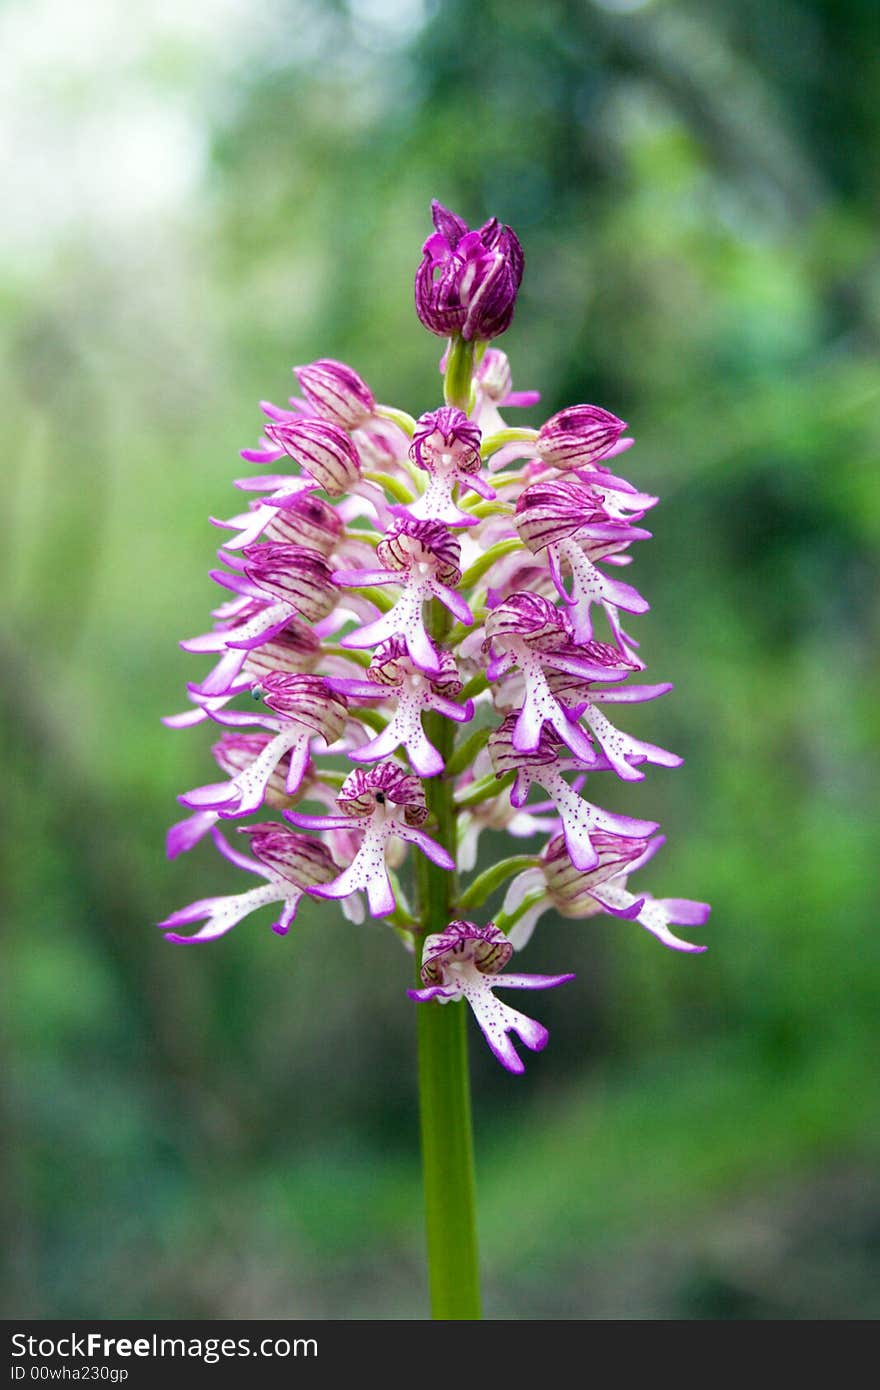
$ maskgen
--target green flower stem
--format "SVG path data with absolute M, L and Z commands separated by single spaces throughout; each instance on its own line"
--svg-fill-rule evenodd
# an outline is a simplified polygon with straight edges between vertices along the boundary
M 511 914 L 506 914 L 503 910 L 494 915 L 495 926 L 506 935 L 510 935 L 511 930 L 528 911 L 546 898 L 546 892 L 544 888 L 533 890 L 524 896 L 523 900 Z
M 522 548 L 523 543 L 518 536 L 500 541 L 489 548 L 463 573 L 461 581 L 461 589 L 467 590 L 483 577 L 496 561 Z
M 488 609 L 470 604 L 474 618 L 474 624 L 466 626 L 457 622 L 449 635 L 449 645 L 454 647 L 458 645 L 469 635 L 478 629 L 486 619 Z
M 467 786 L 455 799 L 455 805 L 458 810 L 468 809 L 479 804 L 511 786 L 515 779 L 515 773 L 511 771 L 500 777 L 490 774 Z
M 487 744 L 492 731 L 489 727 L 474 731 L 459 744 L 451 758 L 446 762 L 446 776 L 450 778 L 456 777 L 472 764 L 478 755 Z M 472 689 L 465 698 L 474 693 Z
M 459 900 L 459 911 L 465 913 L 474 908 L 482 906 L 486 899 L 511 878 L 522 871 L 536 866 L 540 862 L 535 855 L 513 856 L 490 867 L 471 882 Z
M 532 442 L 538 438 L 538 431 L 531 428 L 522 428 L 510 427 L 485 438 L 481 446 L 481 456 L 486 459 L 508 443 L 517 442 Z
M 427 1245 L 432 1317 L 441 1320 L 477 1320 L 481 1317 L 476 1229 L 475 1181 L 467 1045 L 467 1008 L 462 1000 L 443 1005 L 432 1002 L 418 1006 L 418 1064 Z M 420 855 L 418 868 L 419 918 L 424 936 L 442 931 L 455 916 L 456 876 Z M 454 856 L 456 833 L 452 780 L 442 775 L 426 782 L 428 806 L 437 823 L 431 832 Z M 455 734 L 453 723 L 433 711 L 425 717 L 425 732 L 447 761 L 452 755 Z M 451 624 L 445 610 L 435 601 L 432 605 L 432 635 L 442 642 Z M 416 952 L 419 957 L 421 940 L 417 937 Z
M 472 393 L 472 379 L 474 364 L 474 342 L 455 335 L 450 339 L 444 381 L 444 397 L 447 405 L 458 407 L 466 413 L 470 412 Z
M 363 477 L 377 484 L 391 494 L 395 501 L 404 505 L 410 505 L 415 499 L 406 487 L 398 480 L 388 474 L 372 471 L 365 471 Z
M 370 654 L 366 651 L 342 647 L 341 645 L 325 642 L 321 644 L 323 653 L 341 656 L 365 668 L 369 667 L 371 659 Z
M 394 601 L 380 588 L 372 586 L 352 586 L 353 590 L 369 600 L 383 613 L 389 612 L 394 605 Z
M 350 709 L 351 715 L 377 733 L 383 732 L 389 721 L 374 709 L 359 706 Z
M 411 439 L 415 431 L 416 423 L 414 418 L 406 412 L 400 409 L 384 405 L 377 405 L 374 412 L 376 416 L 389 420 L 395 424 Z
M 515 515 L 514 505 L 501 501 L 486 501 L 467 508 L 468 514 L 480 520 L 496 515 Z
M 489 683 L 484 670 L 479 672 L 465 683 L 460 694 L 461 701 L 465 701 L 481 693 L 488 688 Z M 467 764 L 466 762 L 455 770 L 461 772 Z

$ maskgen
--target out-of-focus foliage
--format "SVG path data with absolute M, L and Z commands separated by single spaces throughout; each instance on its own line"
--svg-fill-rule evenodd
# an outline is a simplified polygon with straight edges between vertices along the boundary
M 290 364 L 329 354 L 353 362 L 383 398 L 419 412 L 437 402 L 436 347 L 411 312 L 411 278 L 435 195 L 475 222 L 493 213 L 514 226 L 526 248 L 527 274 L 508 347 L 518 387 L 540 387 L 547 414 L 569 401 L 594 400 L 627 418 L 638 440 L 626 472 L 663 499 L 635 568 L 654 611 L 637 625 L 653 679 L 674 679 L 677 691 L 631 724 L 686 756 L 685 768 L 615 792 L 615 807 L 662 820 L 670 839 L 648 887 L 713 900 L 706 957 L 680 959 L 625 922 L 544 922 L 523 968 L 578 971 L 577 982 L 542 1002 L 552 1044 L 516 1082 L 475 1047 L 474 1072 L 488 1311 L 493 1317 L 854 1317 L 878 1313 L 876 1036 L 877 593 L 880 294 L 875 221 L 880 163 L 880 49 L 874 0 L 557 0 L 539 5 L 379 0 L 76 6 L 74 29 L 59 0 L 11 0 L 0 18 L 14 107 L 3 124 L 14 178 L 4 242 L 0 423 L 6 462 L 3 633 L 8 1126 L 8 1316 L 417 1316 L 423 1314 L 410 967 L 392 934 L 312 909 L 284 942 L 253 921 L 203 950 L 172 949 L 150 926 L 171 908 L 237 881 L 206 845 L 169 867 L 161 856 L 175 792 L 210 778 L 209 735 L 160 728 L 199 663 L 174 645 L 206 625 L 215 516 L 235 510 L 236 451 L 258 434 L 257 400 L 287 395 Z

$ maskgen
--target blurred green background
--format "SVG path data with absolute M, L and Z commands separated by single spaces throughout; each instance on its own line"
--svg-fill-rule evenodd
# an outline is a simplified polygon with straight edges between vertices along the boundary
M 544 920 L 523 968 L 577 971 L 577 982 L 540 999 L 552 1045 L 514 1080 L 475 1044 L 473 1066 L 487 1313 L 494 1318 L 853 1318 L 880 1312 L 877 1048 L 877 592 L 880 287 L 876 226 L 880 140 L 880 20 L 875 0 L 548 0 L 539 4 L 405 0 L 81 0 L 6 0 L 0 13 L 4 57 L 0 419 L 5 461 L 3 669 L 6 1127 L 6 1317 L 423 1317 L 425 1312 L 409 964 L 391 933 L 311 909 L 284 942 L 258 918 L 204 949 L 173 949 L 151 925 L 173 908 L 241 881 L 206 845 L 168 866 L 162 844 L 178 791 L 211 778 L 210 732 L 170 733 L 158 723 L 204 666 L 176 641 L 205 629 L 216 535 L 206 517 L 234 512 L 238 449 L 256 440 L 259 398 L 284 399 L 291 364 L 327 354 L 352 362 L 383 398 L 417 413 L 438 403 L 438 343 L 419 328 L 410 288 L 434 195 L 476 223 L 494 212 L 521 235 L 528 269 L 507 347 L 518 386 L 544 392 L 531 424 L 569 401 L 596 401 L 626 418 L 638 441 L 624 472 L 663 499 L 632 575 L 654 610 L 635 625 L 653 679 L 674 679 L 676 693 L 627 725 L 687 758 L 606 802 L 662 821 L 670 839 L 646 886 L 714 902 L 705 957 L 678 957 L 626 922 Z

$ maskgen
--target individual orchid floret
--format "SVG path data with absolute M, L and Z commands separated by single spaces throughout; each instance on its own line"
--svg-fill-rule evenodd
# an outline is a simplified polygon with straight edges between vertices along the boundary
M 306 624 L 293 616 L 280 630 L 254 648 L 225 647 L 225 637 L 234 637 L 254 618 L 265 613 L 266 603 L 239 597 L 235 602 L 217 609 L 218 622 L 213 632 L 180 642 L 183 649 L 192 652 L 223 652 L 217 665 L 202 682 L 189 684 L 188 691 L 198 707 L 183 714 L 166 717 L 163 721 L 168 727 L 181 728 L 202 722 L 236 695 L 259 687 L 263 677 L 271 671 L 307 672 L 315 668 L 320 654 L 320 640 Z
M 311 417 L 292 417 L 286 419 L 276 420 L 265 426 L 264 432 L 269 441 L 301 465 L 309 477 L 309 481 L 300 480 L 299 487 L 321 486 L 330 496 L 342 496 L 360 480 L 361 466 L 356 447 L 344 429 L 329 421 Z M 291 491 L 297 491 L 297 479 L 291 481 Z
M 496 493 L 480 476 L 480 429 L 460 410 L 449 405 L 422 415 L 417 423 L 410 450 L 410 458 L 430 475 L 426 491 L 407 508 L 409 515 L 419 520 L 432 520 L 455 526 L 478 526 L 479 519 L 461 510 L 453 501 L 452 494 L 456 485 L 472 490 L 487 500 L 495 499 Z
M 534 390 L 520 391 L 513 391 L 511 370 L 507 354 L 500 349 L 490 348 L 485 353 L 475 373 L 475 377 L 478 393 L 499 408 L 523 408 L 537 404 L 540 400 L 540 392 Z
M 570 857 L 564 835 L 551 836 L 541 855 L 539 864 L 526 870 L 509 884 L 502 910 L 504 918 L 514 922 L 507 933 L 515 949 L 521 950 L 530 940 L 537 922 L 544 913 L 554 910 L 565 918 L 586 919 L 605 911 L 600 895 L 604 884 L 621 874 L 627 874 L 646 863 L 664 843 L 664 836 L 627 837 L 607 831 L 596 831 L 591 836 L 597 858 L 594 867 L 586 871 L 577 868 Z M 644 905 L 643 897 L 636 904 L 637 911 Z
M 497 407 L 503 405 L 507 402 L 512 391 L 512 374 L 509 359 L 506 353 L 499 349 L 490 348 L 485 353 L 474 375 L 478 393 Z M 538 393 L 529 393 L 534 396 Z
M 243 577 L 213 570 L 212 576 L 218 583 L 244 596 L 269 603 L 269 612 L 262 615 L 263 622 L 271 616 L 270 631 L 260 623 L 253 636 L 244 637 L 239 633 L 235 639 L 226 641 L 225 646 L 248 648 L 259 645 L 285 627 L 294 616 L 315 623 L 331 612 L 339 596 L 332 579 L 332 570 L 326 558 L 318 551 L 303 546 L 275 544 L 253 544 L 243 550 Z
M 561 672 L 584 680 L 617 681 L 625 679 L 636 666 L 619 652 L 615 652 L 616 664 L 611 666 L 603 649 L 601 660 L 593 658 L 592 644 L 582 647 L 575 645 L 560 611 L 539 595 L 531 593 L 515 593 L 491 611 L 486 620 L 484 649 L 493 653 L 487 672 L 490 680 L 497 680 L 514 666 L 519 666 L 524 684 L 523 703 L 514 729 L 514 745 L 520 752 L 537 750 L 544 725 L 549 724 L 574 755 L 588 764 L 596 759 L 588 738 L 554 695 L 548 680 L 548 672 Z
M 163 721 L 171 727 L 178 727 L 214 715 L 238 694 L 261 691 L 263 680 L 271 673 L 308 673 L 313 670 L 321 654 L 320 641 L 311 628 L 294 618 L 279 632 L 257 647 L 247 649 L 229 648 L 204 682 L 189 684 L 189 694 L 198 704 L 198 710 L 188 715 L 176 716 Z
M 474 621 L 471 609 L 452 587 L 461 579 L 459 543 L 440 522 L 397 517 L 377 546 L 377 558 L 386 568 L 374 570 L 336 571 L 334 581 L 344 587 L 360 587 L 393 584 L 401 585 L 401 593 L 393 607 L 379 618 L 345 636 L 340 645 L 353 649 L 371 648 L 391 638 L 401 637 L 414 664 L 429 676 L 440 674 L 440 657 L 424 625 L 423 606 L 432 598 L 436 598 L 462 623 L 469 625 Z
M 634 895 L 626 887 L 628 877 L 646 864 L 664 843 L 663 836 L 634 843 L 613 835 L 604 835 L 599 843 L 600 861 L 594 873 L 582 875 L 572 864 L 560 837 L 549 842 L 543 857 L 544 872 L 549 893 L 563 915 L 571 917 L 588 917 L 596 909 L 623 919 L 635 920 L 670 949 L 694 953 L 705 951 L 704 946 L 681 939 L 669 930 L 671 925 L 703 926 L 711 912 L 709 904 L 691 900 L 672 898 L 655 899 L 649 894 Z
M 433 710 L 461 724 L 473 718 L 473 702 L 469 700 L 462 707 L 450 697 L 460 693 L 462 685 L 453 655 L 444 649 L 439 653 L 440 667 L 437 676 L 428 676 L 413 663 L 402 638 L 394 637 L 381 644 L 375 651 L 365 680 L 332 677 L 327 684 L 352 700 L 394 700 L 394 712 L 384 730 L 366 744 L 350 751 L 349 756 L 355 762 L 371 762 L 388 756 L 401 746 L 405 748 L 414 771 L 421 777 L 436 776 L 444 771 L 444 758 L 428 739 L 422 726 L 421 714 Z
M 355 430 L 365 425 L 374 412 L 376 403 L 371 389 L 354 369 L 341 362 L 327 358 L 293 368 L 305 398 L 318 414 L 344 430 Z
M 534 406 L 541 399 L 538 391 L 513 391 L 509 360 L 504 352 L 495 348 L 488 348 L 474 373 L 473 382 L 476 394 L 472 417 L 479 426 L 484 439 L 508 429 L 501 415 L 500 409 Z M 529 448 L 514 450 L 513 457 L 527 456 L 534 451 Z M 493 467 L 501 467 L 503 460 L 493 463 Z M 443 364 L 447 361 L 444 355 Z
M 513 231 L 493 218 L 477 230 L 469 231 L 466 222 L 434 200 L 431 211 L 435 232 L 424 244 L 415 282 L 416 311 L 423 325 L 435 334 L 445 337 L 457 334 L 466 340 L 489 340 L 505 332 L 512 320 L 517 292 L 522 279 L 524 260 L 521 246 Z
M 272 929 L 279 935 L 287 934 L 303 894 L 317 884 L 326 883 L 337 875 L 338 869 L 328 849 L 320 840 L 298 834 L 281 824 L 266 823 L 258 826 L 240 828 L 239 833 L 248 835 L 256 861 L 233 849 L 216 830 L 212 832 L 217 848 L 232 864 L 266 879 L 263 885 L 236 895 L 201 899 L 173 913 L 159 924 L 169 941 L 184 944 L 208 941 L 223 935 L 245 917 L 260 907 L 277 902 L 285 904 Z M 180 935 L 176 928 L 193 924 L 202 920 L 206 924 L 192 935 Z
M 282 758 L 287 758 L 286 795 L 291 797 L 299 790 L 308 765 L 312 738 L 319 736 L 327 747 L 341 736 L 346 723 L 347 701 L 319 676 L 272 673 L 265 678 L 262 688 L 264 703 L 277 717 L 247 713 L 214 717 L 246 723 L 258 723 L 275 733 L 255 760 L 234 775 L 229 782 L 204 785 L 180 796 L 181 803 L 195 810 L 213 809 L 225 818 L 251 814 L 263 804 L 268 784 Z
M 542 730 L 537 748 L 529 752 L 520 751 L 515 744 L 516 716 L 509 714 L 489 738 L 489 751 L 496 776 L 500 778 L 513 771 L 515 776 L 510 795 L 511 805 L 518 809 L 525 805 L 533 784 L 541 785 L 556 808 L 562 822 L 566 845 L 573 862 L 580 871 L 595 869 L 599 859 L 595 838 L 597 832 L 610 831 L 623 837 L 636 838 L 652 834 L 658 824 L 606 811 L 581 797 L 578 788 L 565 780 L 564 771 L 601 771 L 609 769 L 608 761 L 593 756 L 589 762 L 569 758 L 562 762 L 558 742 L 550 731 Z
M 627 781 L 641 781 L 644 775 L 637 765 L 643 762 L 673 768 L 681 765 L 682 757 L 670 751 L 626 733 L 613 725 L 598 706 L 602 704 L 629 704 L 649 701 L 668 693 L 672 688 L 671 683 L 643 684 L 629 684 L 605 690 L 593 689 L 593 683 L 564 673 L 551 672 L 548 683 L 553 695 L 563 703 L 572 722 L 583 719 L 589 727 L 608 764 L 621 779 Z M 581 648 L 599 665 L 606 660 L 610 674 L 603 679 L 616 680 L 621 653 L 613 645 L 593 641 Z
M 389 840 L 395 837 L 413 843 L 434 863 L 447 870 L 454 869 L 454 862 L 446 850 L 419 828 L 427 816 L 425 793 L 420 779 L 392 761 L 386 761 L 368 769 L 357 768 L 345 779 L 337 799 L 339 814 L 327 817 L 306 815 L 295 811 L 285 812 L 286 817 L 294 824 L 307 829 L 326 830 L 352 829 L 363 833 L 361 845 L 350 865 L 331 883 L 323 883 L 309 890 L 316 896 L 324 898 L 344 898 L 355 892 L 366 891 L 371 914 L 382 918 L 395 910 L 396 900 L 388 872 L 386 859 Z
M 576 643 L 589 642 L 594 634 L 589 610 L 594 603 L 602 605 L 619 649 L 626 650 L 617 609 L 642 614 L 650 606 L 633 587 L 596 569 L 596 562 L 621 553 L 631 542 L 650 538 L 650 533 L 610 514 L 604 503 L 605 499 L 576 478 L 535 482 L 521 493 L 516 504 L 516 527 L 523 542 L 535 555 L 546 554 L 553 581 L 560 596 L 571 609 L 572 632 Z M 563 576 L 566 569 L 571 575 L 572 587 L 569 595 Z
M 249 733 L 226 732 L 211 750 L 217 764 L 232 780 L 254 764 L 272 740 L 272 734 L 268 732 Z M 169 858 L 174 858 L 192 848 L 210 831 L 220 818 L 219 810 L 203 809 L 169 827 L 166 839 L 166 850 Z M 278 809 L 291 805 L 286 790 L 290 760 L 286 754 L 277 763 L 270 774 L 264 790 L 264 805 Z M 300 793 L 311 779 L 308 773 L 300 786 Z
M 510 1073 L 521 1074 L 525 1068 L 510 1037 L 511 1032 L 531 1051 L 541 1051 L 546 1045 L 549 1035 L 544 1026 L 497 999 L 494 992 L 497 988 L 538 989 L 554 987 L 574 979 L 574 975 L 498 974 L 510 960 L 513 948 L 506 936 L 491 923 L 482 928 L 469 921 L 455 920 L 442 932 L 428 936 L 424 943 L 421 971 L 424 988 L 407 990 L 409 997 L 423 1003 L 435 1001 L 442 1004 L 463 998 L 468 1002 L 493 1054 Z
M 238 530 L 238 535 L 225 543 L 225 550 L 240 550 L 260 539 L 271 542 L 296 545 L 315 550 L 326 557 L 330 555 L 339 542 L 343 529 L 343 524 L 336 510 L 327 502 L 308 491 L 290 492 L 282 488 L 277 490 L 273 496 L 261 502 L 252 503 L 249 510 L 223 521 L 212 520 L 216 526 Z
M 561 470 L 593 467 L 602 459 L 609 455 L 626 429 L 626 424 L 610 412 L 597 406 L 581 404 L 564 408 L 551 417 L 540 428 L 535 446 L 536 451 L 542 462 Z
M 274 544 L 257 544 L 247 547 L 243 553 L 243 573 L 211 572 L 215 581 L 239 595 L 237 601 L 220 611 L 221 617 L 213 632 L 180 643 L 186 651 L 223 653 L 220 662 L 202 683 L 189 687 L 195 699 L 226 696 L 244 687 L 237 685 L 248 653 L 278 637 L 300 618 L 316 621 L 332 612 L 339 593 L 332 581 L 330 565 L 320 553 L 303 547 Z
M 657 899 L 645 893 L 636 896 L 626 888 L 628 877 L 646 864 L 664 843 L 664 836 L 630 838 L 607 832 L 599 832 L 593 837 L 598 856 L 597 865 L 587 873 L 574 866 L 563 836 L 556 836 L 548 842 L 537 868 L 527 870 L 510 884 L 503 907 L 505 917 L 518 917 L 510 932 L 510 939 L 518 951 L 526 944 L 540 915 L 552 907 L 564 918 L 584 920 L 602 913 L 637 922 L 670 949 L 690 953 L 702 953 L 706 947 L 677 937 L 670 929 L 672 925 L 703 926 L 710 915 L 710 905 L 692 900 L 667 898 Z M 518 911 L 528 896 L 537 900 L 520 916 Z

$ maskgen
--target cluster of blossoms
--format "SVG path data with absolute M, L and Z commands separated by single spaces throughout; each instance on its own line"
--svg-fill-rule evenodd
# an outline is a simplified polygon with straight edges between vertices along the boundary
M 221 731 L 212 753 L 225 779 L 195 788 L 179 798 L 190 813 L 168 832 L 172 857 L 209 835 L 225 858 L 262 881 L 247 892 L 196 901 L 161 923 L 172 942 L 201 942 L 219 937 L 259 906 L 276 904 L 275 933 L 286 935 L 303 895 L 338 900 L 348 919 L 384 918 L 421 957 L 421 987 L 408 993 L 423 1004 L 467 998 L 494 1054 L 511 1072 L 524 1069 L 510 1034 L 535 1051 L 546 1044 L 546 1029 L 494 998 L 495 988 L 549 988 L 573 977 L 500 973 L 548 908 L 574 919 L 604 913 L 637 922 L 671 949 L 702 951 L 671 928 L 705 923 L 708 905 L 632 892 L 627 883 L 663 842 L 654 823 L 604 811 L 583 793 L 594 772 L 640 781 L 646 764 L 678 766 L 678 756 L 616 728 L 603 707 L 652 700 L 672 687 L 638 680 L 644 666 L 621 615 L 646 612 L 647 602 L 617 573 L 630 563 L 629 546 L 650 536 L 640 523 L 656 501 L 613 472 L 610 462 L 631 444 L 623 420 L 592 404 L 564 408 L 537 429 L 508 427 L 500 411 L 537 402 L 537 392 L 513 392 L 507 357 L 488 343 L 509 326 L 524 265 L 514 232 L 493 220 L 474 231 L 438 203 L 416 278 L 416 308 L 423 325 L 449 341 L 443 361 L 446 404 L 417 418 L 382 404 L 354 369 L 328 358 L 294 369 L 301 391 L 283 409 L 264 402 L 263 439 L 241 455 L 250 463 L 279 470 L 246 477 L 235 485 L 254 496 L 245 511 L 215 525 L 228 532 L 213 579 L 231 595 L 215 609 L 212 631 L 181 643 L 187 651 L 215 655 L 214 669 L 189 687 L 190 709 L 165 721 L 174 728 L 209 722 Z M 542 851 L 506 858 L 459 890 L 458 875 L 474 869 L 485 828 L 545 842 Z M 478 908 L 507 882 L 507 895 L 495 922 L 480 926 L 458 914 Z M 220 827 L 263 810 L 275 818 L 238 826 L 254 857 L 232 847 Z

